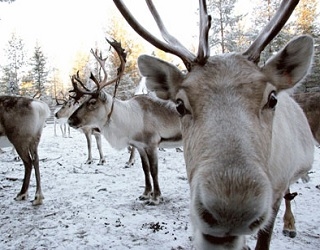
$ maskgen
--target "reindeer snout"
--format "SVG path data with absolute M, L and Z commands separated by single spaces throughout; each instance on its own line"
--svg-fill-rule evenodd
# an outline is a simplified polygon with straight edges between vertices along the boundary
M 79 118 L 76 116 L 70 116 L 68 120 L 68 124 L 72 127 L 75 128 L 77 128 L 80 122 Z
M 197 237 L 211 245 L 218 244 L 225 244 L 226 242 L 235 241 L 238 237 L 254 233 L 258 230 L 264 228 L 270 219 L 271 211 L 271 204 L 272 190 L 270 184 L 262 175 L 258 174 L 251 176 L 243 177 L 244 173 L 237 178 L 233 177 L 223 178 L 220 175 L 216 178 L 211 175 L 213 179 L 203 178 L 201 183 L 194 184 L 196 192 L 193 192 L 192 197 L 191 212 L 193 224 L 195 228 Z

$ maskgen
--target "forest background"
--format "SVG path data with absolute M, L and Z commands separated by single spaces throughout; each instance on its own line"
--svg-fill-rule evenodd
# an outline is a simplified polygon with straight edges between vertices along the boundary
M 56 98 L 62 99 L 68 97 L 68 92 L 71 88 L 70 76 L 79 71 L 80 76 L 90 89 L 95 86 L 88 80 L 91 72 L 98 77 L 100 73 L 99 65 L 91 54 L 90 49 L 101 51 L 103 55 L 109 55 L 107 62 L 108 71 L 111 77 L 115 74 L 118 63 L 116 55 L 108 53 L 110 48 L 104 38 L 112 38 L 120 41 L 127 52 L 128 56 L 125 75 L 122 79 L 116 96 L 121 99 L 127 99 L 133 96 L 140 80 L 137 64 L 137 57 L 141 54 L 152 54 L 175 64 L 183 70 L 183 63 L 174 56 L 163 52 L 148 44 L 141 38 L 128 26 L 115 7 L 112 1 L 95 0 L 87 3 L 71 0 L 66 1 L 38 0 L 0 0 L 0 94 L 14 95 L 37 96 L 44 100 L 50 105 L 54 105 Z M 207 0 L 208 11 L 212 16 L 212 23 L 209 35 L 211 54 L 216 54 L 236 51 L 240 52 L 245 50 L 272 16 L 280 4 L 281 0 L 266 0 L 262 1 L 254 0 Z M 296 35 L 309 34 L 315 38 L 315 53 L 313 67 L 309 76 L 298 90 L 303 92 L 320 91 L 320 31 L 319 4 L 318 0 L 301 0 L 289 21 L 281 32 L 264 51 L 261 57 L 260 64 L 264 64 L 270 56 Z M 198 16 L 197 1 L 191 0 L 183 1 L 179 0 L 169 1 L 154 1 L 170 32 L 180 40 L 190 50 L 196 53 L 198 38 Z M 143 1 L 126 1 L 129 7 L 137 18 L 150 30 L 156 34 L 156 29 Z

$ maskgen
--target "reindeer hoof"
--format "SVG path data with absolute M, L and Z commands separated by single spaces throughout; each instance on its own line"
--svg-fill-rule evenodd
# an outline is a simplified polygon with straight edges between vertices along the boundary
M 125 168 L 129 168 L 133 166 L 135 164 L 133 163 L 126 162 Z
M 104 160 L 100 161 L 99 161 L 98 165 L 103 165 L 107 162 Z
M 296 237 L 296 231 L 291 231 L 287 229 L 284 229 L 283 231 L 283 235 L 287 237 L 294 238 Z
M 144 195 L 139 196 L 139 200 L 144 201 L 149 200 L 150 199 L 150 195 L 146 195 L 142 194 Z
M 19 194 L 13 199 L 17 201 L 27 200 L 28 198 L 28 193 L 24 193 L 26 194 Z
M 44 196 L 41 194 L 37 194 L 36 193 L 35 198 L 32 202 L 32 204 L 33 206 L 42 205 L 43 203 Z
M 146 203 L 146 205 L 153 206 L 159 205 L 163 200 L 164 199 L 160 196 L 155 198 L 149 199 Z

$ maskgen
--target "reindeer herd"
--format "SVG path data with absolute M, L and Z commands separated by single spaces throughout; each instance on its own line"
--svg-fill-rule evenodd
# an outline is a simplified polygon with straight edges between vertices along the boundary
M 293 215 L 290 208 L 290 185 L 301 177 L 305 181 L 313 163 L 315 141 L 320 141 L 319 120 L 319 93 L 289 95 L 287 90 L 292 89 L 302 81 L 309 71 L 313 55 L 313 39 L 307 35 L 297 36 L 262 66 L 259 65 L 260 53 L 280 31 L 298 3 L 298 0 L 283 0 L 278 11 L 245 52 L 210 56 L 208 37 L 212 18 L 207 13 L 206 0 L 199 0 L 200 29 L 198 53 L 194 55 L 166 30 L 161 18 L 151 0 L 145 0 L 165 41 L 155 37 L 139 24 L 121 0 L 114 0 L 116 7 L 131 26 L 140 36 L 159 49 L 177 56 L 182 60 L 188 72 L 184 73 L 174 65 L 149 55 L 141 55 L 138 59 L 139 70 L 151 94 L 141 95 L 122 101 L 107 93 L 104 88 L 118 83 L 125 70 L 126 54 L 120 43 L 107 40 L 119 56 L 120 62 L 116 78 L 109 80 L 105 67 L 106 60 L 91 50 L 104 73 L 104 77 L 100 82 L 92 73 L 89 79 L 97 85 L 92 91 L 87 88 L 76 73 L 71 79 L 73 88 L 70 92 L 70 98 L 55 115 L 56 119 L 65 119 L 71 127 L 82 131 L 86 136 L 88 148 L 88 163 L 92 163 L 91 146 L 91 136 L 95 135 L 100 155 L 99 165 L 105 162 L 101 146 L 101 134 L 116 149 L 131 147 L 139 152 L 145 180 L 145 188 L 140 198 L 152 206 L 162 202 L 158 173 L 158 147 L 183 147 L 187 178 L 190 186 L 190 212 L 193 229 L 193 243 L 196 249 L 249 249 L 246 244 L 245 236 L 257 233 L 256 249 L 269 249 L 274 222 L 283 196 L 286 201 L 286 210 L 284 218 L 284 233 L 292 238 L 296 235 Z M 0 96 L 0 136 L 6 136 L 16 149 L 25 166 L 25 174 L 21 190 L 15 200 L 27 199 L 31 168 L 35 168 L 37 188 L 33 205 L 42 204 L 43 197 L 40 181 L 39 159 L 37 149 L 45 121 L 49 114 L 48 106 L 40 101 L 23 97 Z

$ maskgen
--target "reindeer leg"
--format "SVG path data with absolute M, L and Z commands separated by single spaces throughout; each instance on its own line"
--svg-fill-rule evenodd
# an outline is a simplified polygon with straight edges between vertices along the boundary
M 68 129 L 68 137 L 71 138 L 72 138 L 71 135 L 70 130 L 70 126 L 66 124 L 66 125 Z
M 56 127 L 57 123 L 55 119 L 54 121 L 54 134 L 55 138 L 57 135 L 56 131 Z
M 139 198 L 141 200 L 149 200 L 151 196 L 152 192 L 152 188 L 150 178 L 150 171 L 149 160 L 146 151 L 143 149 L 138 149 L 140 156 L 143 169 L 145 177 L 145 189 L 143 193 Z
M 62 124 L 60 124 L 60 128 L 62 135 L 62 137 L 65 137 L 64 129 Z
M 285 211 L 283 219 L 284 224 L 283 228 L 283 232 L 284 236 L 288 236 L 291 238 L 292 238 L 296 237 L 296 233 L 295 222 L 294 216 L 291 209 L 291 200 L 296 196 L 290 194 L 290 189 L 288 188 L 287 192 L 286 190 L 286 195 L 284 196 L 285 202 Z
M 281 203 L 282 197 L 278 197 L 276 201 L 273 206 L 273 211 L 272 218 L 266 228 L 262 230 L 259 230 L 258 235 L 258 237 L 256 245 L 255 250 L 269 250 L 270 246 L 270 243 L 274 225 L 275 220 Z
M 149 148 L 146 150 L 149 161 L 150 167 L 151 175 L 153 179 L 153 194 L 151 199 L 149 203 L 151 205 L 158 205 L 162 199 L 161 194 L 160 188 L 158 180 L 158 161 L 157 148 L 155 147 L 153 148 Z
M 105 162 L 106 164 L 106 162 L 102 149 L 101 134 L 97 133 L 94 134 L 96 141 L 97 146 L 99 153 L 100 159 L 98 165 L 104 165 Z
M 91 132 L 90 132 L 86 130 L 87 131 L 84 131 L 85 136 L 87 141 L 88 157 L 85 163 L 86 164 L 92 164 L 93 162 L 92 154 L 91 149 Z
M 23 149 L 28 147 L 24 147 L 24 145 L 19 145 L 16 149 L 18 154 L 22 160 L 24 165 L 25 170 L 23 182 L 22 186 L 20 191 L 15 198 L 15 200 L 19 201 L 22 200 L 26 200 L 28 197 L 28 191 L 32 169 L 32 161 L 27 150 L 24 151 Z
M 32 205 L 41 205 L 43 202 L 44 197 L 42 193 L 41 184 L 41 179 L 39 165 L 39 159 L 38 155 L 37 148 L 38 145 L 35 145 L 35 147 L 32 153 L 29 153 L 32 155 L 33 159 L 32 159 L 35 170 L 36 184 L 36 189 L 35 198 L 33 202 L 32 201 Z
M 134 165 L 135 161 L 135 151 L 136 151 L 135 147 L 131 146 L 133 147 L 128 147 L 130 154 L 130 156 L 128 162 L 126 162 L 125 168 L 128 168 Z

